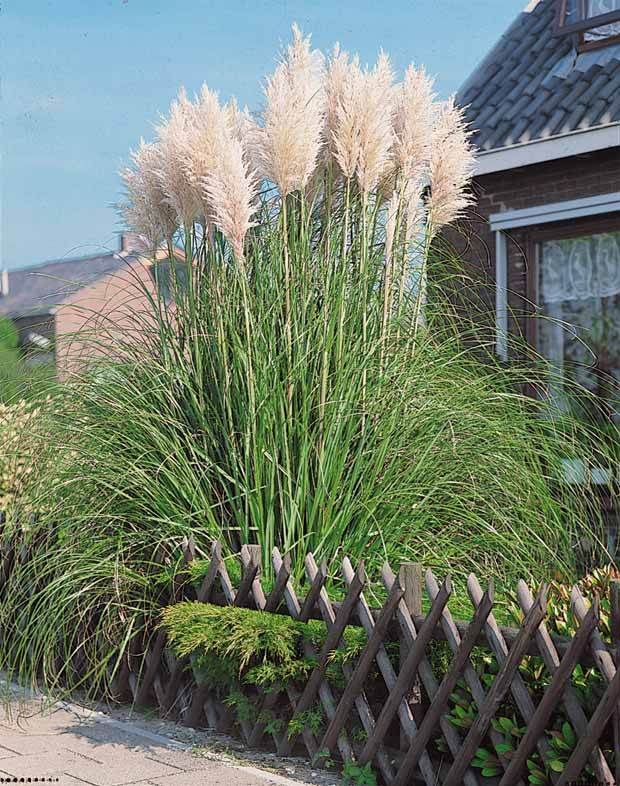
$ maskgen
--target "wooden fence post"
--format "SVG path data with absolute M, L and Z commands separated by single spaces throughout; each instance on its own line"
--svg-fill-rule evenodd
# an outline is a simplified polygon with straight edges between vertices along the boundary
M 620 668 L 620 580 L 614 580 L 611 582 L 610 595 L 611 610 L 610 617 L 610 624 L 612 644 L 614 648 L 614 656 L 616 668 Z M 613 720 L 614 740 L 615 776 L 616 783 L 620 784 L 620 708 L 614 712 Z
M 421 563 L 405 562 L 399 565 L 399 582 L 404 591 L 404 601 L 412 618 L 422 615 L 423 569 Z M 423 717 L 421 688 L 419 676 L 417 676 L 407 699 L 415 721 L 419 725 Z M 409 648 L 401 636 L 400 651 L 400 668 L 406 660 Z M 401 749 L 407 750 L 409 746 L 409 741 L 401 729 Z

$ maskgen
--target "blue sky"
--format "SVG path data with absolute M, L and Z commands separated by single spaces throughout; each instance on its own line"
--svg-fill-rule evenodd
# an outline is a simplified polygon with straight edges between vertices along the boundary
M 1 9 L 2 59 L 2 266 L 19 267 L 54 258 L 92 253 L 115 246 L 115 234 L 120 228 L 112 204 L 120 198 L 118 171 L 141 135 L 149 138 L 158 113 L 165 111 L 182 83 L 192 94 L 205 80 L 226 99 L 233 95 L 253 109 L 260 105 L 260 78 L 272 70 L 279 46 L 288 40 L 291 22 L 297 21 L 319 47 L 328 50 L 337 39 L 344 48 L 359 52 L 363 61 L 373 61 L 381 46 L 390 54 L 399 72 L 410 62 L 425 65 L 437 78 L 438 91 L 445 97 L 456 89 L 522 7 L 526 0 L 286 0 L 16 0 L 5 0 Z

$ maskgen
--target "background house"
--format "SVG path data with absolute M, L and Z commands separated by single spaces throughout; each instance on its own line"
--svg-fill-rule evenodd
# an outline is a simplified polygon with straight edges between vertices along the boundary
M 561 404 L 565 399 L 565 380 L 572 376 L 595 393 L 607 395 L 606 374 L 620 382 L 620 0 L 532 0 L 463 85 L 458 98 L 474 131 L 474 142 L 479 148 L 475 184 L 478 201 L 470 235 L 460 249 L 491 285 L 487 290 L 488 319 L 494 324 L 497 354 L 508 360 L 510 333 L 520 333 L 555 365 L 560 380 L 549 384 L 549 395 Z M 612 407 L 620 413 L 620 399 L 613 393 Z
M 153 292 L 152 261 L 144 256 L 144 245 L 136 235 L 125 233 L 120 235 L 118 250 L 104 254 L 49 262 L 34 267 L 2 273 L 0 295 L 0 315 L 10 318 L 18 328 L 20 345 L 31 363 L 55 361 L 59 378 L 67 377 L 75 362 L 81 362 L 86 352 L 91 357 L 98 339 L 102 353 L 110 343 L 110 332 L 122 333 L 131 329 L 134 313 L 148 309 L 147 292 Z

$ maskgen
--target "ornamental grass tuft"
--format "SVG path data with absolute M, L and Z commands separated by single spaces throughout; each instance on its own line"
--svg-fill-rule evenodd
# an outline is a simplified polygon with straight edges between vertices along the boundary
M 473 153 L 461 111 L 452 101 L 437 102 L 429 76 L 411 67 L 399 86 L 386 55 L 367 68 L 339 49 L 325 59 L 296 28 L 293 40 L 265 85 L 264 110 L 257 119 L 234 103 L 224 106 L 206 85 L 193 101 L 182 91 L 151 142 L 143 142 L 123 175 L 127 196 L 122 215 L 154 253 L 143 261 L 155 289 L 145 286 L 133 327 L 79 338 L 92 346 L 93 362 L 75 372 L 48 416 L 48 439 L 40 444 L 41 466 L 26 492 L 44 544 L 30 561 L 16 567 L 0 611 L 5 665 L 20 678 L 56 687 L 76 681 L 72 661 L 86 662 L 78 680 L 95 691 L 107 688 L 131 636 L 159 615 L 183 536 L 191 534 L 203 559 L 217 538 L 228 560 L 245 543 L 260 544 L 267 581 L 274 546 L 291 555 L 294 580 L 303 583 L 306 552 L 328 563 L 331 584 L 337 583 L 342 556 L 365 561 L 372 582 L 384 561 L 416 560 L 442 575 L 450 571 L 461 590 L 461 612 L 468 613 L 463 581 L 470 570 L 511 588 L 518 577 L 536 581 L 558 571 L 569 577 L 577 572 L 575 543 L 589 528 L 588 496 L 561 484 L 561 459 L 584 454 L 580 430 L 568 417 L 550 419 L 548 405 L 522 395 L 523 386 L 541 378 L 529 366 L 499 367 L 489 347 L 451 304 L 450 293 L 466 294 L 471 282 L 456 269 L 454 256 L 440 235 L 470 205 Z

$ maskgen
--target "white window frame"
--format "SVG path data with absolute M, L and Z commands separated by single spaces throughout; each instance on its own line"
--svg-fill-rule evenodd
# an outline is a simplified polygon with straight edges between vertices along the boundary
M 545 224 L 616 212 L 620 212 L 620 191 L 580 199 L 553 203 L 517 210 L 507 210 L 489 215 L 490 228 L 495 235 L 496 257 L 496 352 L 501 360 L 508 361 L 508 249 L 506 233 L 508 230 Z

